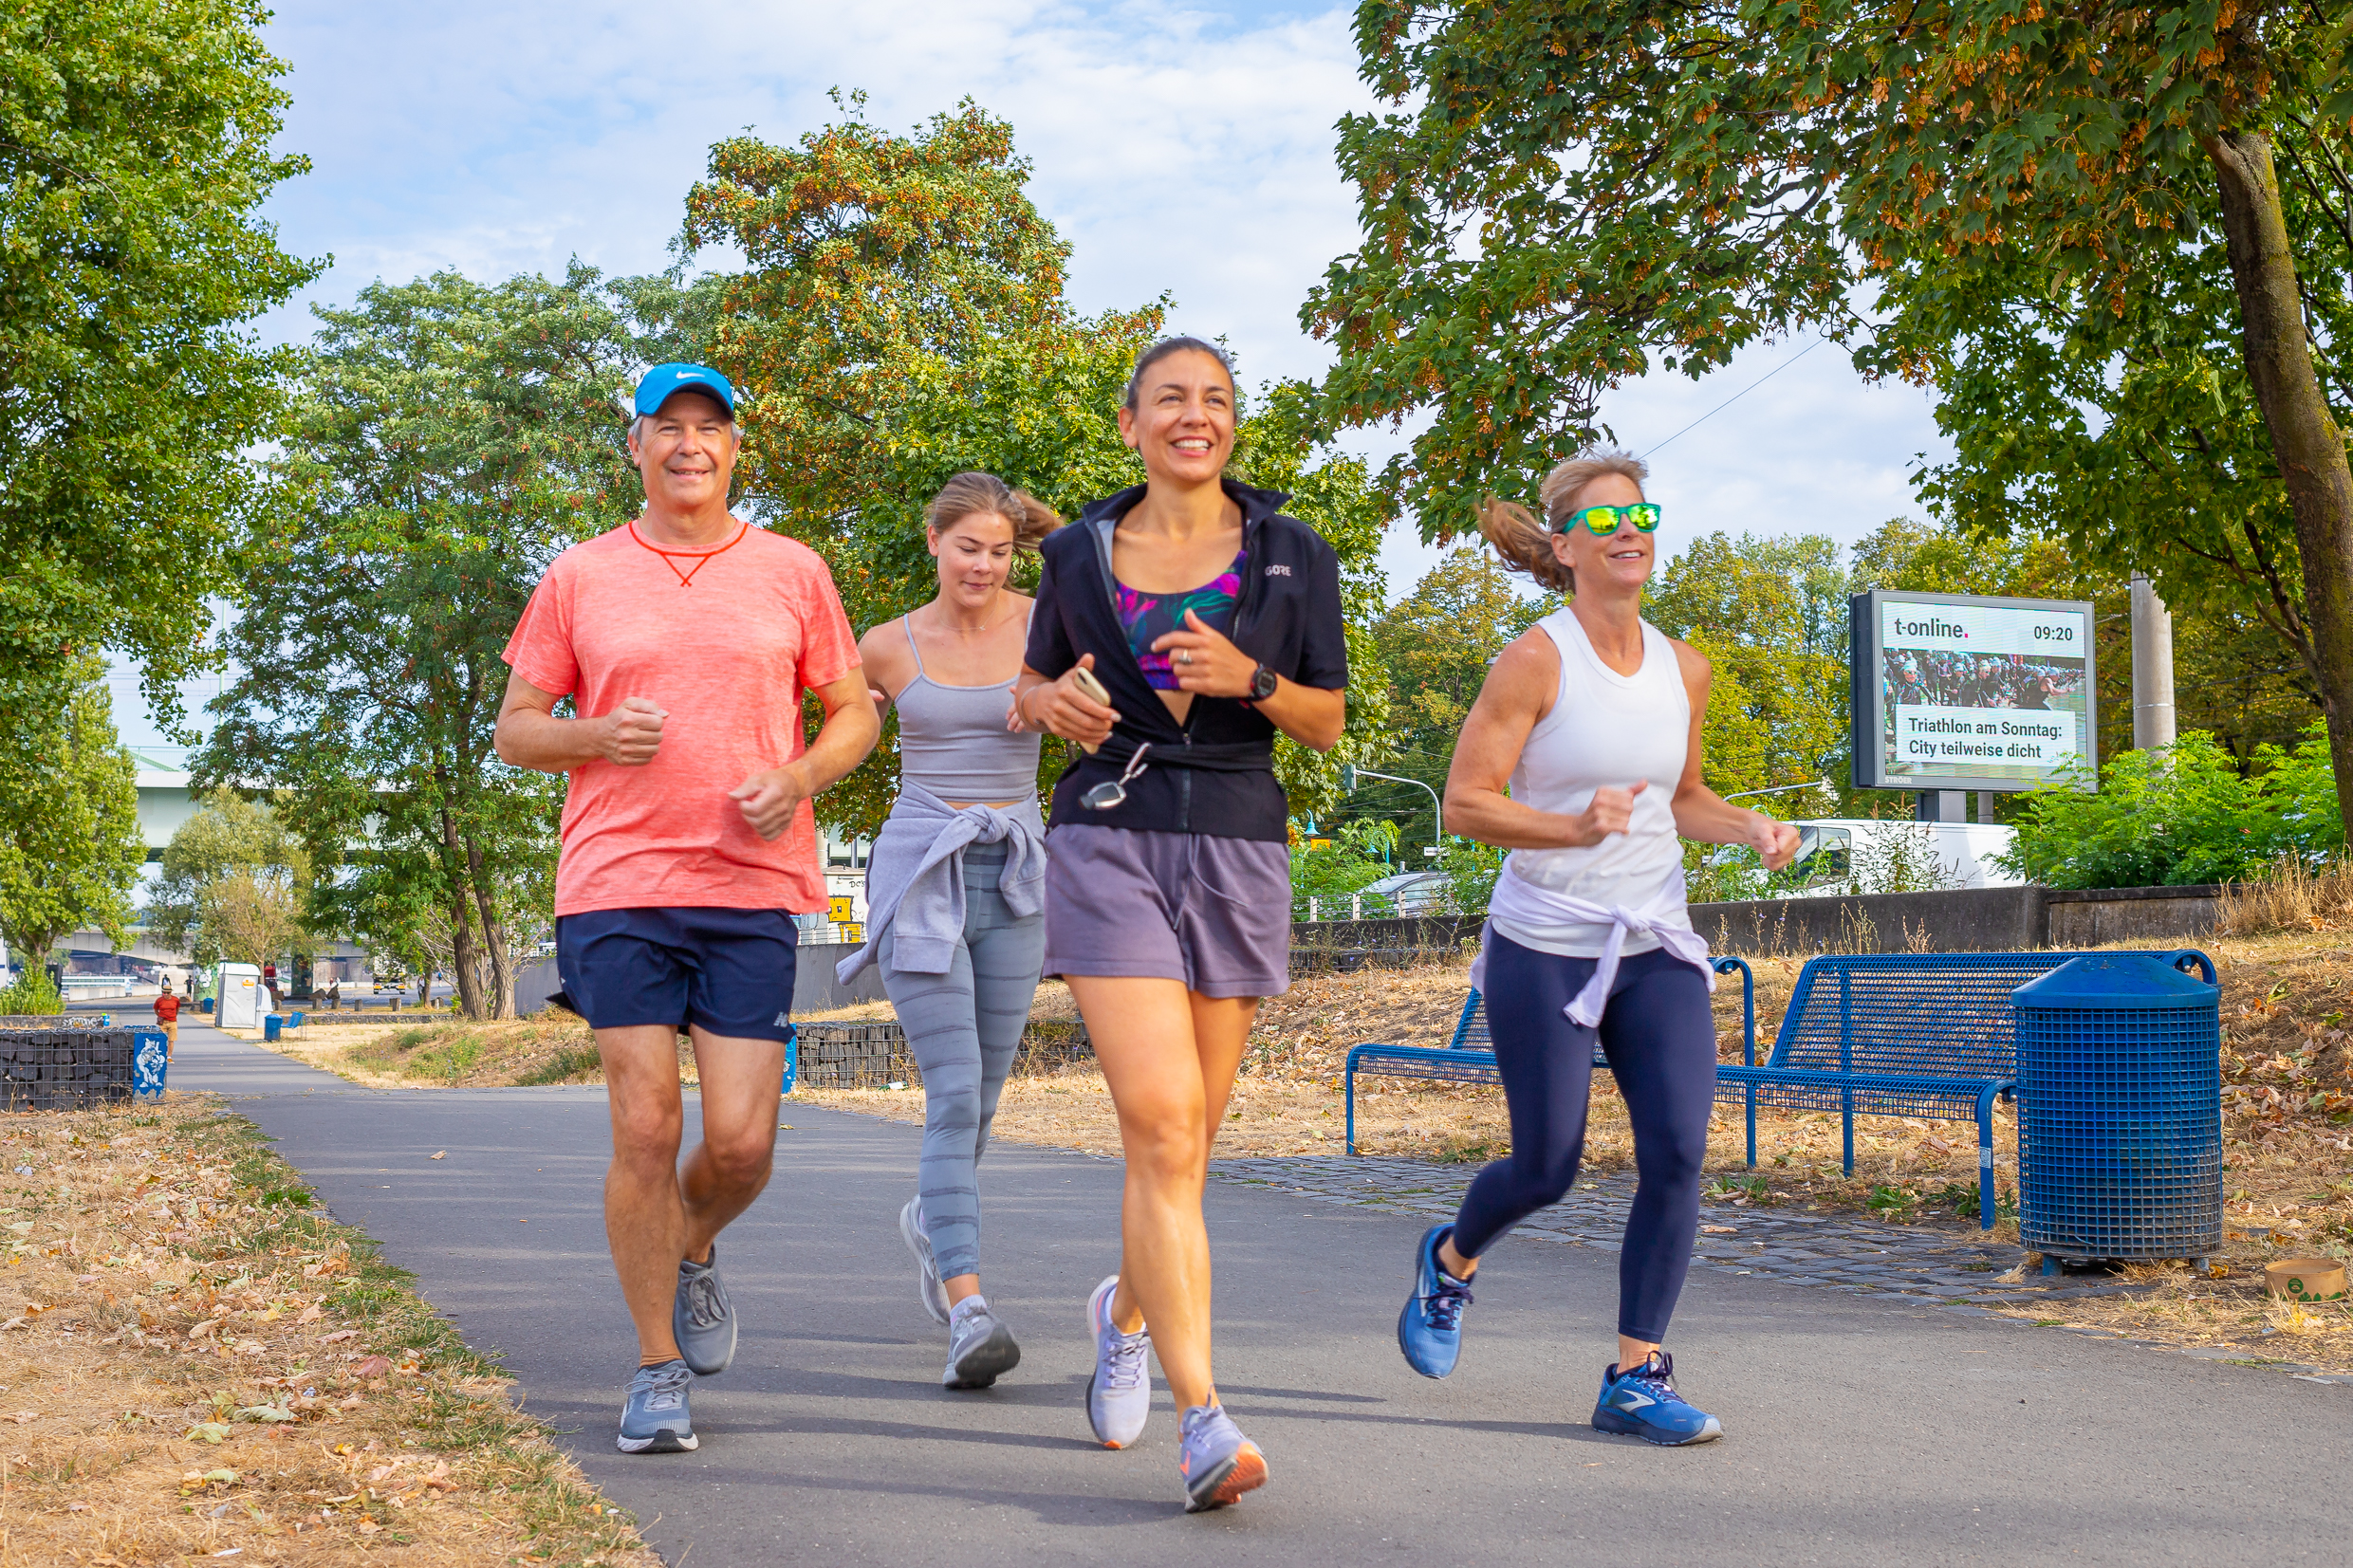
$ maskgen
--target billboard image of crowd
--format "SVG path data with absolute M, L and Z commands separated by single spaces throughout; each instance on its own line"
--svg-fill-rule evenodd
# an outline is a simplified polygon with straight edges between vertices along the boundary
M 1873 711 L 1858 715 L 1858 740 L 1874 742 L 1869 756 L 1858 746 L 1858 783 L 1883 787 L 2026 788 L 2051 781 L 2073 765 L 2092 766 L 2090 610 L 2087 604 L 1875 592 L 1857 600 L 1859 625 L 1857 694 Z

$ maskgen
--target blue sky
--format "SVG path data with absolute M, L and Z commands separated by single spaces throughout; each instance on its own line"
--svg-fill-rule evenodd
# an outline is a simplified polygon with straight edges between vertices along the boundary
M 1348 6 L 1075 4 L 1034 0 L 815 4 L 719 0 L 679 9 L 598 0 L 424 0 L 398 8 L 281 0 L 266 36 L 291 69 L 284 147 L 309 155 L 314 173 L 283 187 L 269 208 L 288 250 L 335 262 L 304 300 L 263 323 L 273 340 L 306 336 L 308 301 L 346 302 L 365 283 L 454 267 L 480 276 L 559 270 L 572 255 L 612 271 L 659 269 L 711 142 L 745 129 L 785 141 L 828 119 L 827 88 L 863 89 L 876 122 L 903 129 L 968 96 L 1014 125 L 1020 149 L 1035 164 L 1031 194 L 1074 248 L 1072 293 L 1088 311 L 1175 296 L 1175 327 L 1230 340 L 1246 381 L 1319 372 L 1327 353 L 1297 327 L 1297 304 L 1332 258 L 1355 247 L 1354 200 L 1330 157 L 1337 119 L 1374 106 L 1357 73 Z M 1916 452 L 1942 451 L 1924 396 L 1909 387 L 1864 384 L 1835 346 L 1823 346 L 1672 443 L 1658 461 L 1651 493 L 1669 509 L 1663 544 L 1713 530 L 1822 531 L 1849 543 L 1892 515 L 1918 514 L 1907 478 Z M 1603 417 L 1638 452 L 1662 441 L 1804 349 L 1804 341 L 1761 346 L 1704 381 L 1653 376 L 1608 397 Z M 1392 595 L 1409 591 L 1435 553 L 1401 536 L 1385 552 Z M 117 683 L 117 712 L 131 745 L 158 743 L 125 671 Z M 1364 435 L 1356 448 L 1384 456 L 1386 436 Z

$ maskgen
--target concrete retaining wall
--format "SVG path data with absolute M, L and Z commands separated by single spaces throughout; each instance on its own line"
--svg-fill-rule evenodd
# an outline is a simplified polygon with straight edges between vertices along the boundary
M 1766 956 L 1832 950 L 1867 952 L 2006 950 L 2089 947 L 2120 942 L 2158 943 L 2195 940 L 2212 932 L 2221 889 L 2200 886 L 2103 890 L 2052 890 L 2036 887 L 1969 889 L 1924 893 L 1698 904 L 1690 906 L 1694 926 L 1718 952 Z

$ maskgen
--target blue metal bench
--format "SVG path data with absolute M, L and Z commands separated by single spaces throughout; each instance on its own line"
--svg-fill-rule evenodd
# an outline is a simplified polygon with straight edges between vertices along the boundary
M 1355 1122 L 1356 1078 L 1361 1070 L 1380 1076 L 1473 1083 L 1500 1083 L 1481 992 L 1469 991 L 1453 1035 L 1446 1047 L 1412 1047 L 1371 1042 L 1354 1045 L 1345 1060 L 1346 1152 L 1356 1153 Z M 1730 956 L 1714 959 L 1713 966 L 1718 974 L 1740 973 L 1743 979 L 1744 1061 L 1754 1061 L 1755 1021 L 1753 974 L 1744 960 Z M 1607 1071 L 1607 1062 L 1597 1045 L 1594 1061 L 1595 1069 Z
M 2068 951 L 1824 955 L 1805 965 L 1766 1064 L 1718 1067 L 1718 1098 L 1745 1104 L 1748 1165 L 1756 1165 L 1756 1106 L 1842 1113 L 1843 1171 L 1854 1170 L 1854 1117 L 1858 1113 L 1977 1123 L 1981 1226 L 1991 1229 L 1994 1215 L 1992 1114 L 1996 1098 L 2014 1094 L 2015 1054 L 2010 991 L 2078 956 Z M 2178 968 L 2196 963 L 2211 983 L 2215 972 L 2210 958 L 2190 949 L 2147 954 Z
M 1824 955 L 1806 963 L 1766 1064 L 1756 1065 L 1752 974 L 1736 957 L 1714 960 L 1719 974 L 1736 966 L 1744 975 L 1744 1061 L 1717 1067 L 1718 1101 L 1744 1105 L 1748 1165 L 1756 1166 L 1756 1107 L 1841 1112 L 1845 1173 L 1854 1170 L 1854 1116 L 1859 1114 L 1974 1121 L 1978 1129 L 1981 1227 L 1993 1225 L 1992 1108 L 1997 1098 L 2014 1093 L 2015 1057 L 2010 991 L 2078 955 L 2071 952 Z M 1357 1071 L 1461 1081 L 1498 1081 L 1479 995 L 1473 993 L 1448 1050 L 1359 1044 L 1347 1056 L 1348 1147 L 1354 1153 L 1354 1089 Z M 2215 976 L 2211 959 L 2192 949 L 2148 954 L 2177 968 L 2197 965 L 2210 984 Z

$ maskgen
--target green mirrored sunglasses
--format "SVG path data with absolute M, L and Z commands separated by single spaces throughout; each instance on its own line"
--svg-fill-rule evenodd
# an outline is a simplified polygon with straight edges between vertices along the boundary
M 1622 524 L 1630 524 L 1640 532 L 1647 534 L 1656 530 L 1659 525 L 1662 510 L 1658 505 L 1646 502 L 1622 506 L 1595 506 L 1580 509 L 1569 517 L 1560 531 L 1566 532 L 1582 523 L 1593 535 L 1605 537 L 1616 532 Z

